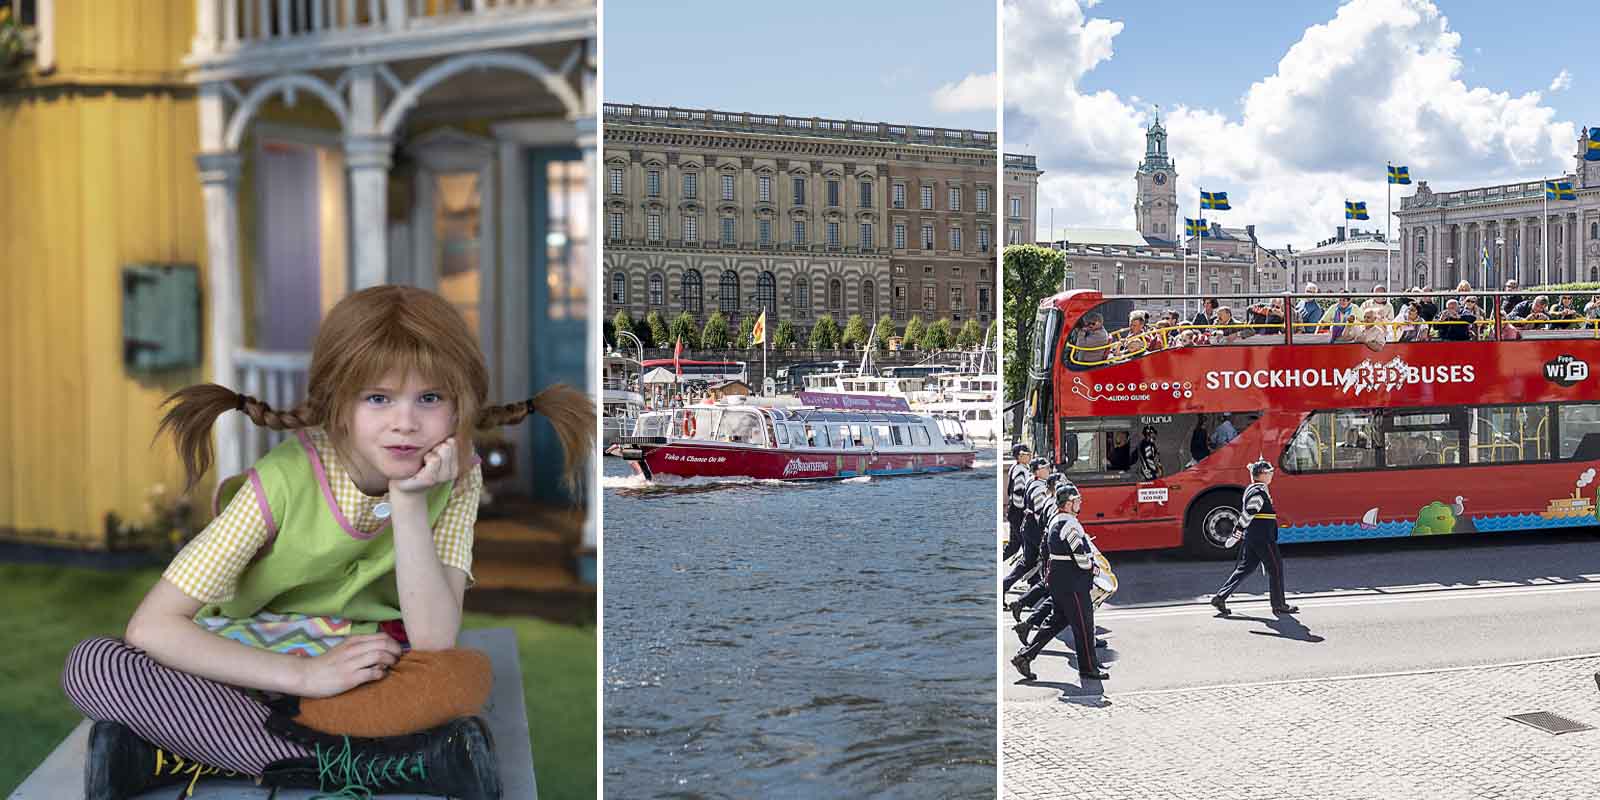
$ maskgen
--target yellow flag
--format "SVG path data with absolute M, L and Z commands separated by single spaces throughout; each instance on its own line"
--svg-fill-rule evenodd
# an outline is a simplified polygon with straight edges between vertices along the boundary
M 756 321 L 751 333 L 751 344 L 763 344 L 765 341 L 765 312 L 764 309 Z

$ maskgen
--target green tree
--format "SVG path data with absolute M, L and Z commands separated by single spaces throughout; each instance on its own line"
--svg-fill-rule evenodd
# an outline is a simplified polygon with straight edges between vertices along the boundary
M 772 337 L 772 349 L 777 350 L 784 350 L 792 348 L 796 343 L 796 330 L 792 322 L 788 320 L 783 320 L 778 325 Z
M 839 340 L 839 327 L 831 315 L 825 313 L 817 321 L 811 331 L 809 345 L 812 350 L 831 350 L 837 348 Z
M 976 319 L 969 318 L 961 328 L 955 340 L 956 346 L 962 349 L 975 349 L 980 345 L 983 332 Z
M 743 319 L 740 326 L 740 330 L 735 345 L 739 349 L 749 350 L 753 345 L 751 341 L 756 319 L 748 314 Z
M 659 348 L 671 345 L 669 327 L 662 314 L 658 311 L 651 311 L 646 318 L 644 327 L 648 329 L 648 340 L 641 331 L 641 337 L 644 341 L 644 346 Z
M 906 349 L 921 349 L 925 326 L 920 316 L 912 316 L 905 327 L 901 346 Z
M 719 349 L 728 347 L 729 331 L 727 320 L 720 311 L 715 311 L 708 319 L 702 333 L 702 347 L 706 349 Z
M 864 320 L 860 314 L 853 314 L 848 318 L 840 341 L 842 346 L 849 348 L 865 345 L 869 331 Z
M 933 351 L 946 349 L 951 346 L 953 337 L 951 332 L 952 322 L 947 318 L 942 318 L 927 328 L 922 338 L 923 349 Z
M 602 319 L 603 329 L 603 336 L 605 344 L 610 347 L 616 347 L 616 340 L 613 321 L 609 319 Z
M 662 342 L 661 346 L 665 348 L 674 348 L 678 341 L 682 341 L 685 347 L 692 348 L 700 338 L 700 329 L 693 315 L 687 311 L 683 311 L 673 319 L 669 329 L 669 336 L 667 340 Z
M 631 317 L 626 310 L 619 310 L 612 320 L 611 325 L 613 333 L 613 341 L 617 342 L 619 346 L 623 346 L 622 337 L 617 334 L 621 332 L 632 334 L 634 333 L 634 325 Z
M 985 336 L 983 342 L 987 344 L 993 343 L 997 341 L 995 338 L 999 322 L 998 318 L 990 323 L 985 333 Z
M 1064 253 L 1030 244 L 1006 247 L 1003 253 L 1003 287 L 1004 377 L 1006 402 L 1012 402 L 1021 399 L 1026 388 L 1028 361 L 1025 355 L 1030 351 L 1039 301 L 1061 290 L 1065 271 Z M 1018 403 L 1014 412 L 1011 430 L 1020 432 L 1024 404 Z
M 891 315 L 884 314 L 878 321 L 877 326 L 876 341 L 872 344 L 878 351 L 887 351 L 889 344 L 889 338 L 895 335 L 896 329 Z

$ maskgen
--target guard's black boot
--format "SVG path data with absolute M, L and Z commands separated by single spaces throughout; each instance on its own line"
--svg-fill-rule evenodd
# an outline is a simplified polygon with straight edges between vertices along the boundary
M 1020 601 L 1014 601 L 1006 605 L 1007 610 L 1011 612 L 1015 622 L 1021 622 L 1022 605 Z
M 1210 602 L 1222 616 L 1229 616 L 1231 613 L 1226 604 L 1226 598 L 1221 595 L 1214 595 Z
M 1011 628 L 1024 646 L 1028 646 L 1028 632 L 1032 629 L 1028 622 L 1020 622 Z
M 1283 605 L 1281 606 L 1273 606 L 1272 611 L 1279 614 L 1293 614 L 1298 612 L 1299 610 L 1298 606 L 1290 605 Z
M 1031 658 L 1027 657 L 1024 653 L 1019 653 L 1011 659 L 1011 663 L 1021 674 L 1025 680 L 1034 681 L 1036 676 L 1031 669 Z
M 1108 648 L 1109 644 L 1105 639 L 1097 638 L 1094 642 L 1094 646 L 1101 649 Z
M 1109 673 L 1101 669 L 1097 669 L 1089 671 L 1084 671 L 1080 670 L 1079 674 L 1081 678 L 1099 680 L 1106 680 L 1110 677 Z
M 145 741 L 126 726 L 112 721 L 96 721 L 92 727 L 89 736 L 85 769 L 85 795 L 88 800 L 123 800 L 157 787 L 189 783 L 183 796 L 191 795 L 198 779 L 207 776 L 243 777 L 235 773 L 183 758 Z
M 448 796 L 462 800 L 499 800 L 502 790 L 491 737 L 486 724 L 479 717 L 463 717 L 419 734 L 373 739 L 333 736 L 306 728 L 279 712 L 268 718 L 267 727 L 270 732 L 314 750 L 314 756 L 277 761 L 267 766 L 262 777 L 263 785 L 288 788 L 309 788 L 324 792 L 371 793 L 410 793 Z

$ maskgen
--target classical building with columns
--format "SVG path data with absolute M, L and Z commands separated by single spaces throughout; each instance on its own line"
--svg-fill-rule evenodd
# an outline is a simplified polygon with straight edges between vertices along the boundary
M 636 321 L 655 311 L 669 319 L 687 311 L 701 324 L 719 310 L 734 327 L 765 309 L 770 330 L 789 320 L 803 336 L 821 315 L 881 317 L 991 321 L 995 315 L 996 136 L 991 132 L 845 120 L 605 103 L 603 174 L 605 315 L 624 310 Z
M 1315 247 L 1293 253 L 1289 260 L 1293 274 L 1297 275 L 1301 290 L 1308 283 L 1317 283 L 1320 294 L 1348 290 L 1353 294 L 1366 295 L 1375 287 L 1383 285 L 1389 293 L 1400 292 L 1412 286 L 1421 286 L 1405 273 L 1398 246 L 1386 240 L 1383 232 L 1378 230 L 1367 231 L 1339 226 L 1332 237 L 1319 241 Z M 1348 283 L 1346 269 L 1348 263 Z
M 1043 172 L 1038 168 L 1036 156 L 1021 154 L 1004 154 L 1004 170 L 1006 213 L 1006 244 L 1030 243 L 1036 241 L 1036 229 L 1038 181 Z
M 1514 277 L 1524 286 L 1579 281 L 1600 281 L 1600 163 L 1581 159 L 1588 145 L 1587 134 L 1579 135 L 1573 172 L 1509 184 L 1436 192 L 1424 181 L 1418 181 L 1414 195 L 1402 199 L 1399 212 L 1399 239 L 1408 284 L 1424 284 L 1434 287 L 1453 286 L 1463 278 L 1477 288 L 1498 288 Z M 1544 180 L 1571 180 L 1577 200 L 1544 200 Z M 1492 263 L 1487 275 L 1483 267 L 1482 253 L 1486 246 Z M 1545 230 L 1548 229 L 1548 266 L 1545 261 Z
M 195 0 L 194 36 L 184 63 L 198 96 L 199 179 L 202 186 L 207 251 L 205 351 L 212 378 L 285 408 L 299 402 L 311 344 L 322 315 L 349 292 L 384 283 L 410 284 L 436 291 L 457 306 L 473 329 L 488 360 L 493 401 L 517 401 L 556 381 L 588 386 L 599 343 L 585 322 L 601 310 L 589 287 L 592 272 L 596 11 L 595 0 L 466 0 L 448 3 L 372 0 L 316 3 L 263 0 Z M 551 471 L 557 444 L 547 426 L 521 426 L 507 432 L 516 441 L 518 491 L 541 497 L 558 483 Z M 230 412 L 218 420 L 216 435 L 219 474 L 240 472 L 274 440 Z

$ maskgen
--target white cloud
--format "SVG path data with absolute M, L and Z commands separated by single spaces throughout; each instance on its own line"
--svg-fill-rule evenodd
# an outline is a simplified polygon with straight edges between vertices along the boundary
M 1256 224 L 1267 245 L 1309 246 L 1341 224 L 1343 199 L 1367 200 L 1376 227 L 1383 227 L 1384 160 L 1410 165 L 1412 176 L 1440 190 L 1524 179 L 1571 167 L 1573 123 L 1558 120 L 1537 91 L 1518 95 L 1464 83 L 1460 36 L 1429 0 L 1350 0 L 1329 21 L 1310 27 L 1286 49 L 1274 72 L 1250 85 L 1237 105 L 1224 110 L 1163 104 L 1162 119 L 1170 134 L 1169 152 L 1177 163 L 1179 201 L 1190 208 L 1199 188 L 1228 190 L 1238 210 L 1216 216 L 1230 225 Z M 1007 0 L 1004 11 L 1007 46 L 1006 149 L 1040 156 L 1040 231 L 1044 234 L 1053 207 L 1057 225 L 1133 227 L 1134 167 L 1142 156 L 1150 109 L 1141 101 L 1109 91 L 1081 92 L 1084 76 L 1113 57 L 1124 22 L 1089 18 L 1074 0 Z M 1410 189 L 1397 186 L 1395 207 Z
M 1569 70 L 1563 68 L 1552 81 L 1548 90 L 1553 93 L 1563 91 L 1570 87 L 1572 81 L 1572 77 Z
M 932 97 L 933 108 L 937 111 L 946 113 L 976 111 L 993 113 L 998 100 L 997 73 L 992 72 L 984 75 L 970 74 L 957 83 L 947 83 L 934 90 Z

